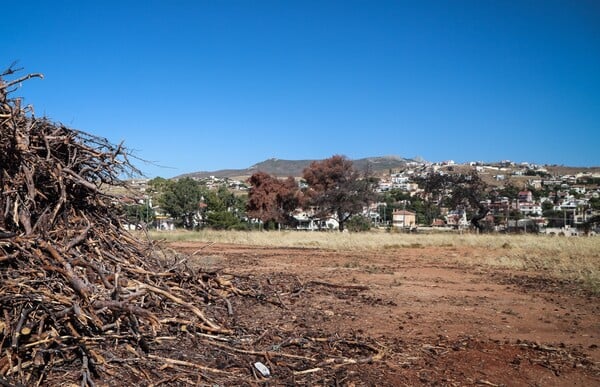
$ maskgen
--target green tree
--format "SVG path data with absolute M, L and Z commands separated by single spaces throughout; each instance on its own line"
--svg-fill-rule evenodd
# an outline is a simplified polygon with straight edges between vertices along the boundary
M 543 213 L 544 214 L 549 211 L 553 211 L 554 207 L 554 205 L 551 201 L 547 200 L 548 201 L 544 201 L 541 205 Z M 545 214 L 544 216 L 546 216 Z
M 243 215 L 244 201 L 233 194 L 225 186 L 221 186 L 215 191 L 204 191 L 204 204 L 206 205 L 202 210 L 203 218 L 208 226 L 215 229 L 244 229 L 240 216 Z
M 392 214 L 394 209 L 404 209 L 412 211 L 416 213 L 416 220 L 417 224 L 423 224 L 428 225 L 432 223 L 433 219 L 440 217 L 440 210 L 438 206 L 430 200 L 426 200 L 418 196 L 412 196 L 407 192 L 402 191 L 398 189 L 393 189 L 381 195 L 379 200 L 385 203 L 387 206 L 380 206 L 379 210 L 381 219 L 392 220 Z
M 169 185 L 173 183 L 172 181 L 161 177 L 157 177 L 148 181 L 147 186 L 147 191 L 159 193 L 162 193 Z
M 555 210 L 544 211 L 544 216 L 548 221 L 548 227 L 562 227 L 568 224 L 571 220 L 571 214 L 567 212 L 560 210 L 555 211 Z
M 471 220 L 471 224 L 480 231 L 484 231 L 485 227 L 481 222 L 484 217 L 488 214 L 489 210 L 485 202 L 488 197 L 488 186 L 479 176 L 476 172 L 470 174 L 453 176 L 452 181 L 453 186 L 452 193 L 448 200 L 450 207 L 455 208 L 463 208 L 467 210 Z
M 155 218 L 155 214 L 153 209 L 147 204 L 135 203 L 137 204 L 130 204 L 124 205 L 124 210 L 126 219 L 129 224 L 135 225 L 139 225 L 152 222 Z
M 365 217 L 361 215 L 353 215 L 347 222 L 346 227 L 349 231 L 358 232 L 362 232 L 370 230 L 371 226 L 371 224 L 370 220 Z
M 159 201 L 159 199 L 167 188 L 175 182 L 161 177 L 157 177 L 148 181 L 146 190 L 146 194 L 149 195 L 157 204 Z
M 476 172 L 468 174 L 443 175 L 438 173 L 430 173 L 424 177 L 420 177 L 415 179 L 419 186 L 425 190 L 428 203 L 422 207 L 426 212 L 423 217 L 423 220 L 430 222 L 439 215 L 439 208 L 442 204 L 451 208 L 462 208 L 466 210 L 470 216 L 472 225 L 482 231 L 483 227 L 479 222 L 486 216 L 489 210 L 483 201 L 489 197 L 489 187 L 479 176 Z M 438 211 L 434 211 L 433 203 L 437 205 Z
M 439 205 L 441 205 L 443 199 L 446 195 L 446 193 L 450 191 L 453 185 L 452 176 L 446 174 L 442 174 L 434 172 L 430 172 L 425 176 L 419 176 L 414 179 L 420 188 L 424 190 L 427 200 Z
M 408 192 L 405 192 L 401 190 L 397 189 L 392 189 L 384 194 L 383 200 L 387 203 L 392 204 L 393 202 L 408 201 L 412 200 L 413 199 Z
M 192 228 L 198 225 L 200 210 L 200 204 L 203 197 L 203 191 L 200 187 L 197 181 L 190 178 L 183 178 L 176 181 L 164 185 L 162 194 L 159 198 L 159 205 L 172 216 L 177 224 L 186 228 Z
M 516 186 L 509 182 L 508 184 L 501 188 L 496 191 L 498 195 L 499 196 L 506 197 L 510 199 L 515 200 L 518 198 L 518 193 L 520 192 L 520 188 Z
M 419 224 L 423 224 L 428 225 L 432 224 L 433 220 L 440 217 L 441 212 L 439 207 L 430 202 L 423 200 L 419 198 L 414 198 L 411 203 L 408 209 L 416 213 L 416 222 Z
M 547 187 L 543 187 L 540 189 L 536 189 L 536 188 L 532 186 L 528 186 L 527 189 L 532 192 L 532 195 L 535 201 L 539 201 L 542 197 L 548 197 L 551 190 Z
M 335 155 L 325 160 L 312 162 L 303 172 L 303 177 L 309 187 L 307 191 L 309 203 L 317 208 L 317 216 L 321 217 L 335 214 L 339 223 L 339 230 L 343 231 L 346 223 L 351 217 L 362 212 L 362 209 L 376 198 L 373 188 L 374 181 L 370 177 L 368 171 L 363 175 L 353 168 L 352 162 L 343 156 Z
M 212 228 L 219 230 L 240 229 L 244 228 L 239 218 L 232 213 L 227 211 L 220 211 L 216 212 L 209 212 L 206 216 L 206 221 L 208 225 Z

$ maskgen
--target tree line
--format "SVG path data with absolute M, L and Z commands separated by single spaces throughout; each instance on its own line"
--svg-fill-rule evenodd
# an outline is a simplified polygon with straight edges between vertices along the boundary
M 149 181 L 146 192 L 148 197 L 145 202 L 125 206 L 126 215 L 131 224 L 140 221 L 148 223 L 156 219 L 155 209 L 156 205 L 174 220 L 175 226 L 189 229 L 207 227 L 218 229 L 244 229 L 243 216 L 245 209 L 246 197 L 235 195 L 225 187 L 220 187 L 216 190 L 212 190 L 192 178 L 184 178 L 176 180 L 170 180 L 158 177 Z M 151 206 L 149 200 L 153 200 Z
M 335 215 L 339 223 L 339 229 L 343 231 L 348 221 L 354 216 L 361 213 L 364 206 L 376 199 L 374 188 L 377 181 L 369 176 L 368 171 L 361 172 L 356 170 L 350 160 L 340 155 L 335 155 L 327 159 L 313 162 L 304 170 L 302 180 L 298 183 L 292 176 L 282 179 L 263 172 L 257 172 L 248 179 L 250 187 L 247 195 L 236 195 L 223 186 L 214 191 L 191 178 L 172 180 L 157 178 L 148 181 L 147 195 L 154 199 L 160 208 L 174 219 L 176 226 L 190 229 L 194 228 L 209 227 L 217 229 L 248 229 L 254 226 L 271 229 L 295 226 L 297 221 L 292 214 L 298 208 L 310 209 L 313 216 L 319 218 Z M 125 206 L 126 215 L 132 222 L 153 220 L 156 214 L 148 203 L 138 203 Z
M 351 161 L 340 155 L 335 155 L 327 159 L 313 162 L 303 171 L 303 179 L 304 187 L 300 187 L 292 177 L 285 179 L 280 179 L 262 172 L 256 173 L 250 177 L 249 182 L 251 186 L 248 196 L 247 215 L 267 224 L 274 223 L 279 226 L 295 226 L 297 221 L 292 215 L 293 211 L 299 208 L 311 211 L 312 216 L 316 219 L 322 219 L 335 215 L 339 225 L 339 230 L 343 231 L 348 221 L 354 216 L 361 213 L 364 207 L 376 199 L 374 188 L 377 181 L 372 178 L 368 170 L 361 172 L 355 169 Z

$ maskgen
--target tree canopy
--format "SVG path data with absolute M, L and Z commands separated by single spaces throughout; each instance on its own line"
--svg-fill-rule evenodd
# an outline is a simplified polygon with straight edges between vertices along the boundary
M 185 178 L 173 181 L 160 178 L 156 181 L 152 181 L 149 185 L 157 196 L 159 205 L 173 217 L 178 225 L 189 228 L 208 226 L 219 229 L 238 228 L 242 226 L 240 219 L 245 211 L 244 200 L 236 196 L 223 186 L 216 190 L 210 190 L 191 178 Z
M 190 178 L 183 178 L 176 181 L 170 181 L 162 187 L 162 195 L 159 196 L 159 205 L 174 218 L 176 222 L 186 228 L 192 228 L 200 221 L 197 218 L 200 208 L 200 204 L 203 197 L 199 184 L 194 180 Z
M 324 216 L 335 214 L 339 223 L 339 230 L 343 231 L 346 223 L 352 216 L 361 213 L 364 207 L 375 199 L 372 180 L 367 172 L 362 174 L 354 168 L 352 162 L 342 155 L 335 155 L 325 160 L 312 162 L 303 172 L 303 177 L 308 185 L 307 195 L 309 199 L 309 203 L 317 209 L 317 216 Z
M 294 178 L 280 179 L 263 172 L 256 172 L 247 180 L 251 186 L 249 190 L 248 199 L 246 207 L 248 216 L 258 219 L 264 223 L 272 222 L 282 225 L 292 225 L 295 219 L 290 215 L 295 209 L 301 205 L 302 198 L 301 193 Z
M 452 208 L 459 208 L 473 212 L 471 213 L 471 221 L 472 225 L 482 231 L 483 227 L 480 222 L 488 213 L 490 209 L 483 203 L 489 196 L 489 187 L 479 176 L 476 172 L 465 174 L 443 174 L 432 172 L 426 176 L 414 178 L 419 186 L 423 188 L 429 202 L 434 202 L 439 206 L 443 205 Z

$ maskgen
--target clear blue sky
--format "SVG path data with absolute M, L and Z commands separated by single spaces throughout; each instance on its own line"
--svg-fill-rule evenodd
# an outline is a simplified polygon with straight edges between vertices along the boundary
M 353 158 L 381 155 L 420 156 L 430 161 L 510 160 L 583 166 L 600 165 L 600 2 L 594 0 L 478 1 L 52 1 L 10 1 L 2 4 L 0 66 L 4 68 L 15 60 L 29 72 L 43 72 L 46 79 L 27 81 L 17 93 L 35 106 L 37 114 L 118 142 L 122 140 L 140 156 L 169 168 L 141 165 L 149 176 L 169 177 L 188 172 L 226 168 L 244 168 L 267 158 L 296 159 L 325 158 L 337 153 Z

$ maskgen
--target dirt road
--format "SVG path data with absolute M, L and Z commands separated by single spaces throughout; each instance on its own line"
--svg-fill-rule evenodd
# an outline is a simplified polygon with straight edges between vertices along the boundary
M 200 243 L 180 242 L 171 244 L 174 249 L 190 254 L 196 252 L 197 264 L 206 269 L 230 273 L 264 296 L 233 301 L 234 323 L 259 336 L 255 343 L 266 348 L 292 337 L 329 337 L 352 338 L 353 342 L 381 349 L 382 358 L 365 359 L 362 363 L 336 366 L 334 374 L 310 370 L 300 384 L 339 385 L 390 385 L 589 386 L 600 385 L 600 299 L 574 283 L 549 278 L 542 273 L 512 271 L 487 267 L 457 264 L 453 256 L 490 255 L 497 252 L 470 248 L 444 247 L 399 248 L 382 251 L 335 252 L 318 249 L 275 248 L 233 245 L 208 245 Z M 277 370 L 275 365 L 271 383 L 278 386 Z

